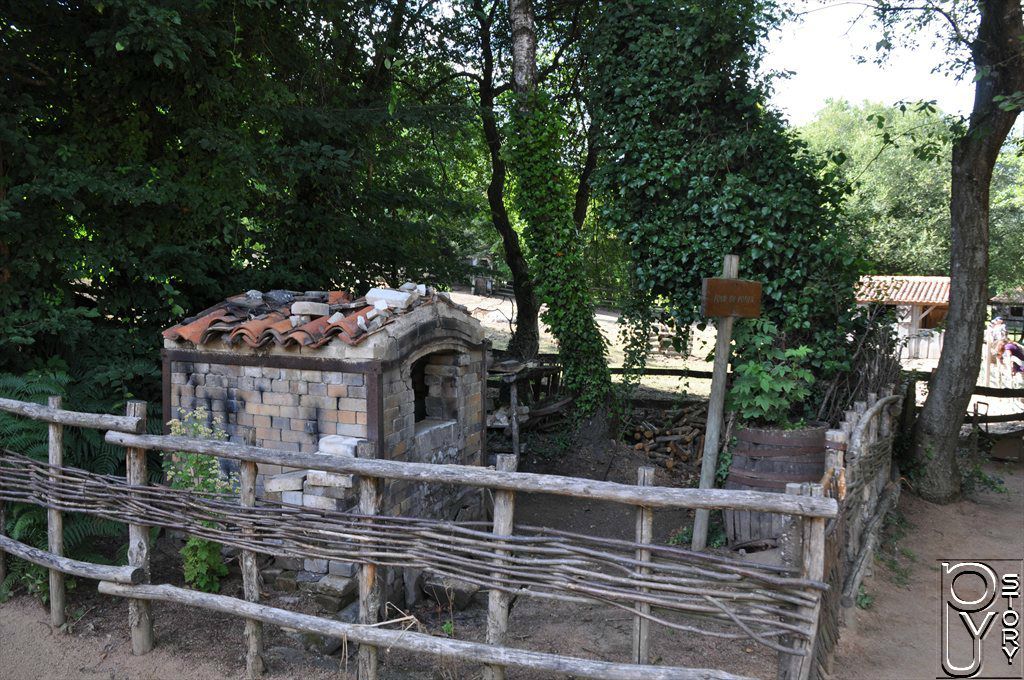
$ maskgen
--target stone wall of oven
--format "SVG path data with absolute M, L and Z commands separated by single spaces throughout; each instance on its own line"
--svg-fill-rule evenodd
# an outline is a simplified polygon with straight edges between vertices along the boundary
M 220 416 L 231 442 L 288 452 L 316 452 L 320 437 L 336 434 L 360 438 L 367 437 L 367 390 L 362 373 L 357 373 L 244 366 L 225 363 L 208 363 L 171 361 L 171 417 L 178 417 L 179 409 L 187 411 L 203 406 L 214 416 Z M 259 469 L 261 490 L 265 478 L 278 475 L 292 468 L 260 464 Z

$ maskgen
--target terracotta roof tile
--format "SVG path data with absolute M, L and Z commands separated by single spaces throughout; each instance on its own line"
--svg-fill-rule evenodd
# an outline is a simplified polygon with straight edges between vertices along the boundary
M 298 293 L 289 291 L 271 291 L 266 294 L 254 291 L 230 297 L 221 303 L 164 331 L 164 339 L 188 342 L 197 345 L 221 342 L 231 345 L 244 344 L 255 349 L 273 345 L 300 347 L 321 347 L 336 338 L 347 344 L 356 345 L 370 334 L 403 313 L 422 304 L 435 302 L 438 296 L 428 288 L 425 296 L 406 286 L 405 292 L 410 293 L 414 301 L 406 308 L 380 308 L 367 304 L 364 298 L 354 300 L 344 291 Z M 292 315 L 292 304 L 299 301 L 328 303 L 330 314 L 314 317 Z
M 864 276 L 859 280 L 856 296 L 858 302 L 873 302 L 887 304 L 908 304 L 949 305 L 950 278 L 939 276 Z

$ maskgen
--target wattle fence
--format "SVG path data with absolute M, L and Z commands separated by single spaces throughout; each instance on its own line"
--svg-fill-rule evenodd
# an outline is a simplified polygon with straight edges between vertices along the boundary
M 485 664 L 485 678 L 502 679 L 508 666 L 583 677 L 617 679 L 738 678 L 721 670 L 651 665 L 650 627 L 656 625 L 727 639 L 749 639 L 778 652 L 780 678 L 809 678 L 815 673 L 817 631 L 839 589 L 826 582 L 830 529 L 841 516 L 843 468 L 840 456 L 822 484 L 805 484 L 784 493 L 652 487 L 653 469 L 640 468 L 637 486 L 585 479 L 517 472 L 514 456 L 499 456 L 497 469 L 281 452 L 242 445 L 169 436 L 143 435 L 145 403 L 131 402 L 124 417 L 61 410 L 58 399 L 47 406 L 0 399 L 0 410 L 50 423 L 49 461 L 45 464 L 8 451 L 0 455 L 0 515 L 4 502 L 32 503 L 49 509 L 49 546 L 46 552 L 0 535 L 0 579 L 5 551 L 51 570 L 51 619 L 56 626 L 64 622 L 64 573 L 99 580 L 100 593 L 128 598 L 133 652 L 144 655 L 154 646 L 151 600 L 169 601 L 235 615 L 245 619 L 248 676 L 263 673 L 263 625 L 267 623 L 359 643 L 359 679 L 377 679 L 379 646 Z M 609 662 L 519 649 L 505 645 L 510 600 L 514 596 L 601 604 L 627 611 L 633 616 L 633 651 L 628 662 Z M 469 581 L 489 591 L 486 644 L 386 628 L 381 623 L 381 580 L 377 570 L 400 565 Z M 773 566 L 650 543 L 654 508 L 733 509 L 786 514 L 786 565 Z M 348 624 L 260 604 L 257 553 L 307 558 L 338 559 L 359 563 L 359 624 Z M 177 529 L 241 549 L 244 599 L 202 593 L 166 584 L 150 584 L 149 528 L 157 526 Z M 551 494 L 626 504 L 636 508 L 636 539 L 631 542 L 514 524 L 515 495 L 520 492 Z M 495 497 L 493 522 L 451 522 L 379 515 L 381 481 L 399 479 L 431 484 L 455 484 L 491 490 Z M 275 464 L 358 476 L 359 512 L 332 512 L 255 499 L 256 464 Z M 148 451 L 201 453 L 239 461 L 241 488 L 237 497 L 198 494 L 145 483 L 146 457 Z M 64 558 L 60 527 L 64 512 L 81 512 L 124 522 L 129 526 L 129 566 L 104 566 Z M 63 465 L 62 442 L 64 426 L 103 428 L 108 442 L 125 447 L 127 477 L 99 476 Z

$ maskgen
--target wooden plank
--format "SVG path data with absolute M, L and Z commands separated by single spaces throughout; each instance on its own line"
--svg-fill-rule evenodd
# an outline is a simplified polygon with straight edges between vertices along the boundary
M 603 680 L 752 680 L 719 670 L 624 664 L 590 660 L 437 637 L 411 631 L 357 625 L 288 611 L 224 596 L 199 592 L 168 585 L 146 585 L 130 586 L 101 582 L 98 590 L 103 594 L 131 598 L 173 602 L 263 621 L 270 624 L 322 635 L 340 638 L 363 645 L 386 647 L 486 664 L 527 668 L 545 672 L 547 677 L 558 674 Z
M 66 596 L 64 574 L 58 569 L 50 568 L 49 576 L 50 621 L 53 627 L 59 631 L 65 623 Z M 47 531 L 49 552 L 55 556 L 64 556 L 63 538 L 63 517 L 61 511 L 50 508 L 47 511 Z M 51 475 L 56 475 L 59 468 L 63 466 L 63 425 L 51 422 L 48 428 L 48 462 L 51 467 Z M 60 396 L 54 395 L 48 398 L 48 405 L 51 410 L 61 410 L 62 400 Z
M 368 558 L 361 563 L 359 583 L 359 622 L 364 625 L 373 625 L 379 622 L 382 594 L 377 575 L 378 565 Z M 379 514 L 380 509 L 380 487 L 378 478 L 374 476 L 362 475 L 359 480 L 359 513 L 368 517 Z M 358 652 L 358 680 L 378 680 L 378 650 L 376 645 L 361 643 Z
M 491 588 L 488 594 L 488 609 L 486 641 L 489 645 L 502 646 L 507 632 L 511 594 Z M 513 535 L 515 492 L 498 490 L 494 495 L 494 503 L 492 533 L 496 536 L 504 537 Z M 516 471 L 518 458 L 514 455 L 500 454 L 496 458 L 496 469 L 505 472 Z M 504 680 L 506 676 L 505 667 L 497 665 L 486 666 L 483 675 L 484 680 Z M 503 564 L 501 558 L 509 555 L 509 551 L 495 550 L 496 566 Z M 499 579 L 502 575 L 495 573 L 494 578 Z
M 261 676 L 265 671 L 263 656 L 263 627 L 260 621 L 246 618 L 244 636 L 247 644 L 246 661 L 246 674 L 249 679 Z M 261 577 L 257 564 L 257 555 L 254 551 L 242 550 L 241 557 L 244 596 L 247 602 L 259 602 Z M 256 503 L 257 464 L 244 460 L 240 466 L 240 504 L 244 507 L 254 507 Z M 252 529 L 243 528 L 243 536 L 253 534 Z
M 644 603 L 637 603 L 637 610 L 640 614 L 634 617 L 633 646 L 633 662 L 645 665 L 649 663 L 650 651 L 650 622 L 649 617 L 651 609 L 650 604 Z M 653 512 L 651 508 L 639 506 L 636 511 L 636 543 L 643 545 L 650 544 L 653 536 Z M 638 486 L 652 486 L 654 482 L 655 467 L 645 466 L 638 469 Z M 649 549 L 639 548 L 636 552 L 636 560 L 641 563 L 649 563 L 651 559 L 651 553 Z M 643 578 L 651 573 L 648 567 L 639 567 L 637 571 L 639 578 Z M 648 588 L 640 588 L 641 593 L 649 592 Z
M 0 534 L 0 554 L 9 553 L 21 559 L 46 568 L 58 570 L 65 574 L 83 578 L 133 585 L 142 582 L 145 572 L 137 567 L 100 565 L 79 561 L 55 555 L 20 542 Z
M 1024 412 L 1020 413 L 1016 413 L 997 415 L 989 415 L 979 416 L 975 421 L 981 424 L 1024 421 Z M 973 418 L 973 416 L 965 416 L 965 418 Z
M 30 402 L 24 402 L 0 397 L 0 411 L 6 412 L 26 417 L 35 420 L 70 426 L 94 429 L 111 430 L 129 433 L 145 433 L 146 418 L 86 413 L 53 408 Z
M 109 443 L 160 451 L 191 451 L 236 460 L 247 460 L 258 463 L 384 478 L 471 486 L 531 493 L 545 493 L 645 506 L 717 509 L 731 508 L 830 518 L 836 515 L 838 506 L 832 498 L 794 497 L 779 493 L 738 490 L 644 487 L 588 479 L 520 472 L 500 472 L 476 466 L 418 463 L 318 454 L 283 452 L 232 443 L 161 435 L 133 435 L 109 431 L 105 438 Z
M 700 490 L 711 490 L 714 486 L 720 438 L 722 431 L 727 372 L 731 350 L 731 341 L 733 322 L 733 316 L 725 316 L 718 320 L 711 390 L 709 398 L 703 454 L 699 484 Z M 703 550 L 706 546 L 710 514 L 709 510 L 701 508 L 696 510 L 692 535 L 692 550 Z M 726 255 L 723 262 L 723 278 L 734 278 L 738 275 L 739 259 L 737 255 Z
M 152 650 L 154 643 L 151 607 L 148 601 L 141 599 L 131 599 L 129 603 L 129 623 L 132 641 L 133 655 L 144 655 Z M 149 526 L 132 523 L 129 526 L 129 544 L 128 557 L 129 565 L 142 569 L 145 575 L 144 581 L 148 583 L 150 579 Z M 147 485 L 147 449 L 140 447 L 128 447 L 126 454 L 126 476 L 128 485 L 138 487 Z M 146 402 L 134 400 L 128 402 L 126 409 L 127 416 L 145 420 L 146 414 Z
M 738 279 L 723 272 L 723 278 L 706 278 L 702 279 L 701 313 L 704 318 L 758 318 L 761 313 L 762 282 Z
M 972 394 L 979 396 L 986 396 L 1002 398 L 1024 398 L 1024 389 L 1018 388 L 1011 389 L 1009 388 L 997 388 L 977 386 L 973 388 Z

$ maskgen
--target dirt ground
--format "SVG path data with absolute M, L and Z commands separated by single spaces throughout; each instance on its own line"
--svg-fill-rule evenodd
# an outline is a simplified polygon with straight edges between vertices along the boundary
M 899 510 L 906 524 L 897 534 L 898 540 L 889 542 L 888 556 L 875 560 L 875 574 L 865 583 L 865 591 L 871 599 L 870 608 L 857 610 L 855 625 L 843 630 L 837 659 L 834 666 L 835 680 L 925 680 L 943 676 L 939 664 L 940 561 L 944 559 L 1021 559 L 1024 555 L 1024 465 L 1017 463 L 988 463 L 985 470 L 1004 479 L 1006 493 L 984 492 L 971 499 L 944 506 L 930 504 L 906 492 L 901 495 Z

